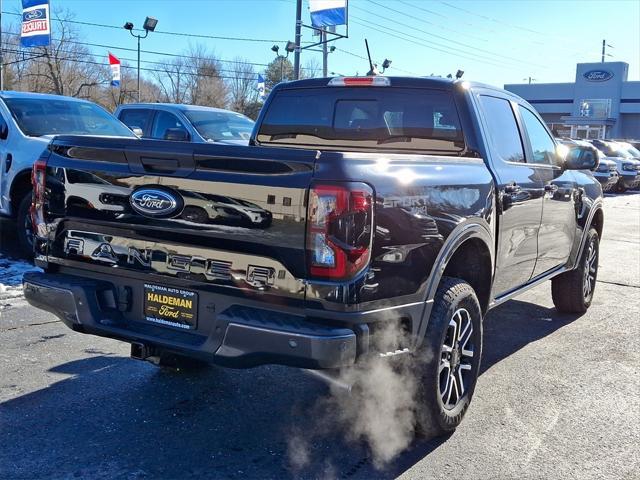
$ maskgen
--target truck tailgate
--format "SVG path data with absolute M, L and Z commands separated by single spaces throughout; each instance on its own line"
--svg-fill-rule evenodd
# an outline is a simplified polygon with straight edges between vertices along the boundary
M 197 289 L 203 288 L 234 295 L 260 296 L 260 300 L 279 304 L 304 302 L 306 194 L 314 171 L 316 151 L 233 146 L 183 144 L 175 142 L 73 137 L 58 137 L 51 146 L 46 168 L 46 199 L 41 224 L 37 226 L 40 260 L 69 267 L 134 276 L 159 285 L 176 283 L 177 279 L 189 281 Z

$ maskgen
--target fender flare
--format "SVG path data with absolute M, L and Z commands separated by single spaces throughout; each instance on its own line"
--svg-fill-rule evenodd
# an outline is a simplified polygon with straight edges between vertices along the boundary
M 449 262 L 461 245 L 470 239 L 476 238 L 482 241 L 486 246 L 490 253 L 491 265 L 491 282 L 493 281 L 493 277 L 495 266 L 495 256 L 494 241 L 488 225 L 474 221 L 457 226 L 450 234 L 440 251 L 429 276 L 429 280 L 427 284 L 423 310 L 416 336 L 416 347 L 420 345 L 425 336 L 430 317 L 431 312 L 436 294 L 445 270 Z
M 570 270 L 576 268 L 584 250 L 587 236 L 590 229 L 593 223 L 593 219 L 598 211 L 602 211 L 604 215 L 603 205 L 603 201 L 600 197 L 599 199 L 595 200 L 589 212 L 585 226 L 583 229 L 576 255 L 572 260 L 572 262 Z

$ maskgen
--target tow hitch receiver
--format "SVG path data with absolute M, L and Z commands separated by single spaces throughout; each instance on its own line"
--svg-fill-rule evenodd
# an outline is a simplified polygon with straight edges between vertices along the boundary
M 131 342 L 131 352 L 130 354 L 131 358 L 141 360 L 147 360 L 152 354 L 151 348 L 143 343 L 135 342 Z

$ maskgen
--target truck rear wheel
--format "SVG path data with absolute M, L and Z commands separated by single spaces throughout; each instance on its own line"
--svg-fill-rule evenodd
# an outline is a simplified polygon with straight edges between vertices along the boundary
M 591 304 L 596 284 L 597 276 L 599 252 L 599 237 L 596 229 L 592 227 L 588 232 L 584 248 L 578 267 L 575 269 L 557 276 L 552 279 L 552 299 L 557 310 L 564 313 L 585 313 Z
M 460 424 L 472 398 L 479 372 L 482 349 L 482 313 L 478 299 L 473 289 L 467 282 L 456 278 L 444 277 L 438 289 L 423 345 L 418 351 L 416 360 L 421 366 L 419 397 L 419 406 L 421 410 L 417 412 L 417 434 L 425 436 L 436 436 L 452 431 Z
M 20 252 L 23 255 L 27 258 L 32 258 L 34 253 L 33 250 L 33 228 L 30 213 L 30 209 L 32 201 L 32 193 L 30 189 L 29 191 L 21 200 L 19 204 L 16 218 L 17 228 L 17 235 Z

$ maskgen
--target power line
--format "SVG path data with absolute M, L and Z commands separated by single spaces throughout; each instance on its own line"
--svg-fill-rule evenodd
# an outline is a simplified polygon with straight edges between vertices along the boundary
M 531 62 L 525 61 L 518 58 L 508 56 L 497 53 L 458 41 L 414 27 L 405 23 L 396 20 L 386 19 L 403 27 L 412 29 L 428 36 L 443 40 L 451 44 L 463 47 L 466 50 L 461 50 L 455 47 L 434 43 L 443 48 L 447 48 L 464 52 L 473 53 L 469 51 L 473 50 L 496 57 L 514 62 L 530 65 L 532 65 Z M 368 0 L 368 2 L 385 9 L 410 18 L 418 20 L 416 17 L 401 11 L 382 4 L 374 0 Z M 537 65 L 535 66 L 543 67 L 543 65 Z M 364 10 L 357 7 L 360 10 Z
M 202 34 L 195 34 L 180 32 L 173 32 L 157 30 L 154 30 L 154 34 L 178 36 L 193 38 L 210 39 L 232 41 L 254 42 L 265 43 L 282 43 L 288 40 L 274 39 L 251 38 L 206 35 Z M 87 26 L 103 28 L 116 29 L 120 30 L 124 27 L 119 26 L 82 21 L 56 18 L 55 21 L 70 23 Z M 8 15 L 22 17 L 21 14 L 13 12 L 3 11 L 2 13 Z M 134 29 L 137 31 L 144 31 L 139 29 Z
M 101 44 L 64 39 L 52 38 L 53 41 L 60 41 L 75 45 L 88 46 L 113 50 L 118 50 L 132 52 L 137 52 L 137 49 L 115 45 Z M 207 58 L 183 54 L 179 54 L 164 52 L 145 50 L 141 50 L 141 53 L 144 53 L 152 55 L 165 56 L 177 58 L 182 58 L 196 60 L 204 60 Z M 234 60 L 215 58 L 216 61 L 223 63 L 230 63 L 234 64 L 241 63 L 254 66 L 267 67 L 270 65 L 266 63 L 251 62 L 243 60 Z M 14 32 L 2 32 L 7 35 L 19 37 L 21 34 Z M 302 70 L 313 70 L 313 69 L 306 67 L 301 67 Z
M 189 76 L 206 77 L 211 78 L 228 79 L 255 80 L 255 76 L 247 77 L 230 76 L 183 71 L 179 72 L 168 72 L 165 70 L 149 68 L 141 68 L 142 71 L 152 72 L 166 74 L 175 74 Z M 63 61 L 102 66 L 106 65 L 103 63 L 90 60 L 67 57 L 57 57 L 57 60 Z M 37 59 L 27 59 L 29 61 L 40 64 L 46 64 L 48 62 Z M 126 69 L 131 69 L 136 70 L 136 67 L 127 65 L 122 65 L 121 68 Z M 17 50 L 12 51 L 5 49 L 4 51 L 12 53 L 20 53 L 23 51 Z
M 369 21 L 362 19 L 351 14 L 351 18 L 358 19 L 351 22 L 379 32 L 402 40 L 419 46 L 428 48 L 442 53 L 451 54 L 453 49 L 439 48 L 432 43 L 430 44 L 422 38 L 397 30 Z M 501 68 L 511 68 L 502 63 L 495 63 L 498 61 L 494 59 L 489 59 L 485 60 L 481 58 L 469 56 L 470 55 L 453 52 L 458 57 L 473 61 L 491 65 Z M 381 28 L 389 31 L 390 32 L 385 32 L 378 29 Z M 406 38 L 399 35 L 403 35 L 410 38 Z

